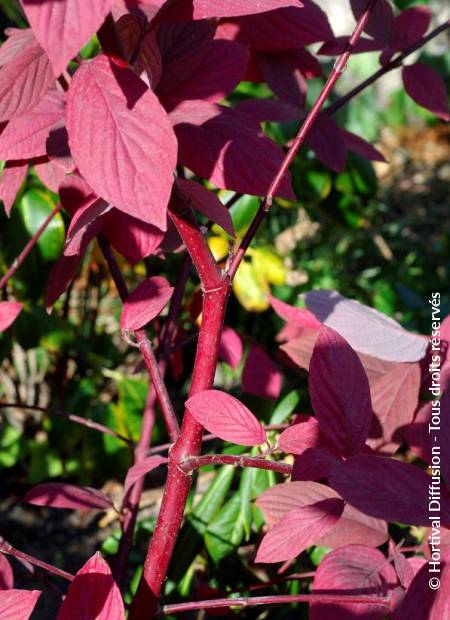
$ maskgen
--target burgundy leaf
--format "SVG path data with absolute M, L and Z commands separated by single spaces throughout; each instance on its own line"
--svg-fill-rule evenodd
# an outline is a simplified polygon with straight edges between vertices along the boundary
M 29 620 L 37 601 L 41 594 L 41 591 L 33 590 L 9 589 L 7 590 L 0 590 L 0 620 Z
M 359 452 L 364 445 L 370 427 L 372 412 L 369 384 L 362 365 L 357 355 L 345 340 L 338 333 L 324 325 L 320 331 L 314 349 L 309 368 L 309 387 L 311 401 L 320 427 L 328 442 L 344 456 Z
M 388 596 L 396 583 L 395 571 L 380 551 L 364 545 L 349 545 L 335 550 L 326 555 L 317 569 L 313 583 L 312 592 L 319 594 L 323 592 L 335 592 L 344 595 L 352 595 L 378 598 Z M 349 620 L 349 618 L 358 618 L 366 620 L 381 620 L 389 614 L 389 603 L 379 605 L 343 602 L 324 603 L 314 601 L 310 606 L 310 620 Z
M 167 458 L 157 455 L 147 457 L 140 462 L 129 469 L 126 476 L 124 486 L 124 497 L 126 497 L 131 489 L 138 480 L 142 478 L 148 473 L 159 466 L 168 462 Z
M 246 0 L 246 3 L 239 0 L 179 0 L 173 11 L 168 14 L 170 18 L 174 17 L 179 20 L 186 20 L 191 19 L 198 20 L 216 17 L 231 17 L 245 15 L 251 15 L 285 7 L 294 6 L 302 6 L 303 2 L 299 0 Z
M 83 509 L 105 509 L 110 507 L 112 503 L 109 497 L 100 491 L 89 487 L 79 487 L 74 485 L 63 483 L 44 483 L 39 484 L 28 491 L 23 498 L 23 502 L 41 506 L 47 506 L 55 508 Z
M 336 122 L 329 115 L 322 113 L 317 118 L 306 140 L 307 144 L 315 153 L 325 166 L 336 172 L 342 172 L 345 168 L 347 156 L 347 148 L 345 139 L 341 129 Z
M 34 164 L 34 169 L 37 175 L 44 185 L 54 192 L 57 193 L 61 184 L 65 178 L 65 170 L 58 164 L 56 164 L 52 161 Z
M 7 37 L 7 41 L 3 42 L 0 48 L 0 66 L 7 64 L 19 55 L 22 51 L 33 43 L 35 43 L 35 38 L 31 28 L 22 29 L 12 28 L 8 28 L 4 31 Z
M 288 453 L 301 455 L 307 449 L 321 447 L 324 443 L 324 439 L 321 433 L 319 425 L 316 419 L 312 416 L 303 415 L 298 417 L 300 421 L 292 425 L 282 432 L 278 440 L 278 445 L 281 450 Z
M 413 44 L 423 36 L 427 31 L 429 27 L 431 19 L 431 12 L 429 8 L 425 6 L 416 6 L 408 9 L 404 10 L 395 18 L 394 27 L 391 45 L 392 51 L 401 51 Z
M 334 468 L 341 460 L 327 447 L 321 447 L 315 448 L 311 447 L 306 449 L 302 454 L 295 457 L 291 480 L 296 481 L 302 481 L 317 480 L 328 477 Z
M 410 464 L 383 457 L 361 454 L 350 458 L 336 467 L 331 474 L 330 481 L 331 486 L 347 501 L 359 510 L 377 518 L 413 525 L 428 525 L 430 514 L 428 510 L 428 488 L 433 480 L 424 471 Z M 446 490 L 442 488 L 440 514 L 443 525 L 449 526 L 450 522 L 450 499 Z
M 252 345 L 246 360 L 242 376 L 242 391 L 264 398 L 277 399 L 280 395 L 282 379 L 281 375 L 266 352 L 256 345 Z
M 379 450 L 384 453 L 395 452 L 402 442 L 402 437 L 396 434 L 405 426 L 411 423 L 418 403 L 420 383 L 420 369 L 418 364 L 399 364 L 372 386 L 371 395 L 374 417 L 368 445 L 375 450 Z
M 8 560 L 4 554 L 0 552 L 0 590 L 8 590 L 14 588 L 14 577 L 12 569 L 10 564 Z
M 0 136 L 0 158 L 4 160 L 11 159 L 24 159 L 42 156 L 46 154 L 46 141 L 51 128 L 64 115 L 64 98 L 62 94 L 56 91 L 49 91 L 34 109 L 12 119 Z
M 81 255 L 69 256 L 62 254 L 53 266 L 49 275 L 46 286 L 45 297 L 45 305 L 48 312 L 50 312 L 53 305 L 65 291 L 76 275 L 82 257 Z
M 377 547 L 385 543 L 389 537 L 387 523 L 383 520 L 371 517 L 359 511 L 351 505 L 346 504 L 342 515 L 338 522 L 326 533 L 324 534 L 316 544 L 322 546 L 336 548 L 352 544 L 363 544 L 372 547 Z
M 343 134 L 347 149 L 369 160 L 373 161 L 377 161 L 386 162 L 386 160 L 382 154 L 375 148 L 371 144 L 367 142 L 363 139 L 355 134 L 346 130 L 341 130 Z
M 161 56 L 154 31 L 152 30 L 145 32 L 145 21 L 139 16 L 128 13 L 120 18 L 116 25 L 127 60 L 131 62 L 136 73 L 142 77 L 142 72 L 146 72 L 149 84 L 154 91 L 161 77 L 162 69 L 162 63 Z
M 301 70 L 298 68 L 295 57 L 295 50 L 275 53 L 260 53 L 258 56 L 258 64 L 264 79 L 274 93 L 280 100 L 285 101 L 300 108 L 304 107 L 307 91 L 307 81 Z
M 382 42 L 387 45 L 391 42 L 394 26 L 394 14 L 388 0 L 377 0 L 364 30 L 376 40 Z M 366 0 L 350 0 L 351 7 L 356 20 L 360 18 L 367 8 L 367 4 Z
M 50 161 L 57 166 L 58 166 L 67 174 L 74 172 L 76 167 L 70 152 L 68 141 L 68 134 L 65 125 L 65 119 L 60 119 L 51 128 L 46 141 L 46 149 L 47 155 Z
M 325 55 L 336 56 L 343 53 L 349 41 L 350 36 L 340 36 L 324 43 L 317 52 L 320 55 Z M 382 50 L 383 44 L 376 40 L 360 37 L 352 51 L 352 55 L 355 54 Z
M 103 200 L 96 198 L 94 194 L 91 194 L 87 203 L 80 207 L 72 218 L 66 237 L 63 253 L 67 256 L 83 255 L 89 244 L 95 237 L 100 232 L 105 215 L 113 208 Z
M 30 44 L 0 69 L 0 122 L 14 118 L 35 107 L 54 83 L 55 77 L 52 71 L 49 60 L 43 49 L 32 39 Z
M 164 234 L 161 230 L 147 223 L 126 214 L 116 209 L 112 209 L 108 214 L 103 224 L 102 233 L 116 250 L 132 262 L 136 262 L 156 252 L 162 241 Z
M 57 620 L 125 620 L 125 611 L 120 591 L 113 578 L 110 568 L 98 552 L 86 562 L 86 563 L 77 573 L 60 608 Z
M 174 288 L 170 286 L 166 279 L 160 276 L 154 276 L 147 279 L 138 286 L 128 297 L 124 303 L 121 318 L 121 329 L 137 330 L 143 327 L 161 313 L 161 312 L 171 298 Z
M 270 140 L 260 134 L 259 124 L 250 123 L 248 117 L 232 109 L 201 101 L 189 101 L 180 105 L 170 114 L 179 143 L 179 163 L 185 165 L 199 176 L 208 179 L 218 187 L 252 195 L 265 195 L 275 174 L 282 162 L 284 155 L 280 148 Z M 288 199 L 295 199 L 291 186 L 289 173 L 284 178 L 277 194 Z M 258 169 L 258 175 L 253 174 L 252 169 Z
M 313 312 L 317 319 L 331 327 L 344 337 L 353 349 L 359 352 L 389 361 L 406 362 L 418 361 L 425 355 L 427 344 L 426 338 L 407 332 L 396 321 L 385 315 L 354 300 L 347 299 L 335 291 L 323 290 L 307 292 L 305 298 L 308 309 Z
M 441 453 L 441 468 L 443 477 L 444 477 L 448 487 L 450 488 L 450 456 L 449 451 L 446 447 L 450 445 L 450 389 L 447 389 L 441 397 L 440 402 L 440 412 L 441 422 L 439 431 L 434 431 L 438 435 L 440 443 L 444 448 Z
M 234 109 L 241 115 L 246 114 L 252 122 L 256 122 L 260 123 L 264 121 L 279 122 L 287 122 L 299 120 L 302 115 L 302 111 L 297 107 L 290 104 L 273 99 L 245 99 L 237 104 Z
M 426 620 L 440 620 L 450 617 L 450 553 L 447 551 L 443 556 L 441 562 L 441 570 L 438 576 L 430 573 L 430 567 L 427 562 L 418 572 L 415 576 L 408 589 L 404 598 L 393 614 L 393 620 L 411 620 L 417 618 L 426 618 Z M 438 589 L 434 590 L 429 585 L 430 577 L 439 577 L 440 583 Z
M 153 92 L 130 70 L 111 65 L 107 57 L 100 56 L 83 64 L 72 79 L 67 96 L 67 126 L 70 148 L 76 164 L 82 175 L 98 195 L 126 213 L 164 230 L 167 226 L 167 205 L 173 181 L 173 170 L 176 164 L 176 141 L 165 112 Z
M 344 509 L 344 502 L 340 499 L 333 498 L 324 500 L 319 502 L 292 510 L 277 523 L 264 537 L 256 555 L 255 562 L 268 563 L 282 562 L 293 559 L 308 547 L 312 545 L 338 521 Z
M 28 165 L 26 164 L 14 162 L 7 162 L 3 171 L 0 182 L 0 199 L 3 201 L 6 214 L 9 217 L 17 195 L 27 175 Z
M 224 392 L 217 390 L 206 390 L 191 396 L 186 402 L 186 406 L 194 419 L 211 433 L 224 440 L 241 445 L 260 445 L 266 441 L 265 431 L 258 420 L 239 400 Z
M 432 404 L 431 400 L 419 406 L 413 422 L 406 426 L 402 431 L 406 441 L 414 454 L 426 463 L 431 465 L 432 447 L 432 437 L 429 431 L 429 424 L 431 424 Z
M 237 332 L 230 327 L 225 326 L 222 331 L 219 350 L 219 359 L 220 359 L 230 365 L 233 370 L 236 370 L 241 360 L 243 352 L 243 348 L 242 341 Z
M 232 219 L 228 210 L 222 203 L 214 192 L 208 190 L 200 184 L 190 180 L 178 179 L 177 183 L 183 194 L 192 201 L 192 206 L 212 221 L 220 226 L 231 236 L 235 236 Z
M 23 307 L 21 303 L 17 302 L 10 302 L 4 301 L 0 303 L 0 332 L 2 332 L 9 328 L 14 322 L 22 310 Z
M 47 53 L 51 60 L 55 75 L 59 76 L 63 71 L 68 63 L 89 40 L 92 35 L 100 28 L 111 7 L 111 0 L 98 0 L 86 3 L 82 0 L 39 0 L 21 0 L 24 10 L 31 27 L 38 41 Z
M 402 67 L 402 77 L 404 86 L 407 93 L 416 103 L 432 112 L 442 119 L 446 121 L 450 120 L 445 83 L 441 77 L 434 69 L 423 63 L 415 63 L 415 64 Z
M 271 295 L 268 296 L 272 307 L 278 315 L 286 321 L 302 327 L 320 330 L 321 324 L 311 312 L 305 309 L 292 306 L 279 300 Z

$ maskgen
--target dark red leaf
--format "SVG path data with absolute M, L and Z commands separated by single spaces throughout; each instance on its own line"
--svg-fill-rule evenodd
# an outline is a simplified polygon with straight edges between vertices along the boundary
M 138 480 L 142 478 L 148 473 L 159 466 L 168 462 L 167 458 L 157 455 L 147 457 L 140 462 L 129 469 L 126 476 L 124 486 L 124 497 L 126 497 L 131 489 Z
M 22 4 L 28 20 L 38 41 L 47 53 L 51 60 L 55 75 L 60 75 L 68 63 L 89 40 L 102 24 L 111 7 L 111 0 L 98 0 L 86 3 L 82 0 L 39 0 L 22 0 Z
M 357 355 L 343 337 L 332 329 L 323 326 L 320 331 L 314 349 L 309 368 L 309 388 L 312 405 L 321 429 L 330 445 L 345 456 L 359 452 L 364 445 L 370 427 L 372 412 L 369 384 L 362 365 Z
M 377 0 L 374 8 L 365 27 L 365 31 L 376 40 L 388 45 L 391 41 L 394 27 L 394 14 L 388 0 Z M 366 0 L 350 0 L 351 7 L 356 20 L 360 18 L 367 8 L 367 4 Z
M 380 151 L 379 151 L 370 144 L 360 137 L 353 133 L 345 130 L 341 130 L 343 134 L 347 149 L 363 157 L 372 161 L 377 161 L 386 162 L 386 160 Z
M 37 601 L 41 594 L 41 591 L 33 590 L 7 589 L 9 590 L 0 590 L 0 620 L 29 620 Z
M 231 236 L 235 236 L 232 219 L 228 210 L 222 203 L 214 192 L 210 191 L 200 184 L 190 180 L 178 179 L 178 186 L 184 195 L 191 200 L 192 206 L 212 221 L 220 226 Z
M 317 118 L 306 140 L 307 144 L 315 153 L 325 166 L 336 172 L 342 172 L 345 168 L 347 156 L 347 150 L 346 141 L 340 127 L 329 115 L 322 113 Z
M 14 588 L 14 577 L 12 569 L 10 564 L 8 560 L 4 554 L 0 552 L 0 590 L 8 590 Z
M 29 490 L 23 498 L 23 502 L 41 506 L 47 506 L 55 508 L 83 509 L 106 509 L 110 507 L 112 503 L 109 497 L 100 491 L 89 487 L 79 487 L 74 485 L 63 483 L 44 483 L 36 486 Z
M 260 423 L 252 413 L 239 400 L 224 392 L 217 390 L 206 390 L 191 396 L 186 402 L 186 407 L 197 422 L 211 433 L 224 440 L 241 445 L 260 445 L 266 441 L 266 434 Z
M 46 150 L 49 160 L 55 165 L 60 167 L 64 173 L 69 174 L 75 171 L 75 165 L 69 149 L 67 130 L 65 126 L 65 119 L 59 119 L 50 130 L 49 134 L 46 141 Z
M 9 216 L 17 195 L 27 175 L 28 165 L 26 164 L 14 162 L 7 162 L 2 174 L 0 182 L 0 199 L 3 201 L 6 214 L 9 218 Z
M 445 83 L 439 74 L 431 67 L 423 63 L 416 63 L 412 65 L 404 66 L 402 70 L 402 77 L 404 86 L 407 93 L 416 103 L 432 112 L 447 122 L 450 118 Z
M 266 352 L 256 345 L 252 345 L 246 360 L 242 376 L 242 391 L 264 398 L 278 399 L 281 389 L 282 379 L 281 375 Z
M 294 461 L 294 465 L 292 473 L 292 481 L 302 481 L 317 480 L 328 477 L 335 466 L 340 460 L 328 447 L 321 447 L 315 448 L 311 447 L 306 449 L 302 454 L 295 457 Z
M 108 214 L 103 224 L 102 233 L 116 250 L 132 262 L 136 262 L 156 252 L 162 241 L 164 234 L 161 230 L 147 223 L 126 214 L 116 209 L 112 209 Z
M 401 51 L 413 44 L 425 34 L 429 27 L 431 19 L 431 12 L 429 8 L 425 6 L 415 6 L 402 11 L 395 19 L 391 45 L 392 51 Z
M 137 74 L 145 81 L 143 74 L 145 70 L 148 82 L 152 89 L 155 90 L 161 77 L 162 69 L 162 61 L 154 30 L 145 31 L 145 22 L 140 16 L 127 13 L 120 18 L 116 25 L 127 60 L 132 63 L 132 65 Z
M 124 212 L 165 230 L 167 226 L 167 206 L 173 182 L 173 170 L 176 164 L 176 141 L 167 116 L 155 95 L 131 70 L 112 66 L 106 56 L 98 56 L 93 60 L 82 64 L 71 81 L 67 98 L 67 126 L 70 148 L 75 162 L 82 175 L 97 194 Z
M 316 572 L 313 583 L 312 591 L 318 594 L 322 592 L 336 592 L 343 596 L 348 595 L 382 597 L 387 597 L 396 584 L 396 578 L 395 571 L 380 551 L 364 545 L 349 545 L 335 550 L 326 555 L 320 564 Z M 341 602 L 326 603 L 314 602 L 310 606 L 310 620 L 347 620 L 351 618 L 369 620 L 381 620 L 389 614 L 389 603 L 379 605 Z
M 321 46 L 317 53 L 320 55 L 325 55 L 336 56 L 341 54 L 344 52 L 345 48 L 349 41 L 350 36 L 339 36 L 332 40 L 328 41 Z M 384 44 L 375 40 L 361 37 L 352 51 L 352 55 L 355 54 L 382 50 Z
M 169 12 L 169 17 L 181 20 L 186 20 L 191 19 L 198 20 L 215 17 L 229 17 L 245 15 L 250 15 L 290 6 L 302 6 L 303 2 L 295 0 L 246 0 L 246 3 L 239 0 L 180 0 L 176 5 L 173 12 Z
M 242 358 L 243 350 L 242 340 L 235 330 L 234 331 L 231 327 L 225 326 L 222 331 L 219 350 L 219 359 L 220 359 L 230 365 L 233 370 L 236 370 Z
M 307 81 L 300 69 L 296 66 L 295 57 L 295 50 L 275 53 L 260 53 L 258 56 L 258 64 L 264 79 L 271 89 L 274 94 L 280 99 L 300 108 L 303 108 L 306 100 L 307 88 Z
M 106 215 L 113 207 L 101 199 L 96 198 L 94 194 L 91 194 L 87 203 L 80 207 L 75 214 L 72 219 L 67 233 L 65 245 L 63 251 L 66 256 L 83 255 L 89 244 L 101 230 L 104 219 Z
M 264 537 L 258 549 L 255 562 L 268 563 L 282 562 L 293 559 L 308 547 L 316 543 L 339 519 L 344 509 L 344 502 L 340 499 L 332 498 L 294 509 L 284 516 Z
M 161 312 L 171 298 L 174 288 L 170 286 L 166 279 L 160 276 L 153 276 L 141 283 L 128 297 L 123 306 L 121 318 L 121 328 L 129 330 L 137 330 L 143 327 L 161 313 Z
M 125 620 L 125 611 L 120 591 L 113 578 L 110 568 L 98 552 L 86 562 L 86 563 L 77 573 L 61 606 L 57 620 Z
M 14 322 L 22 310 L 23 307 L 21 303 L 17 302 L 10 302 L 4 301 L 0 303 L 0 332 L 2 332 L 9 328 Z
M 67 288 L 74 278 L 78 270 L 82 257 L 81 255 L 69 256 L 69 257 L 62 254 L 53 266 L 47 281 L 45 295 L 45 305 L 48 313 L 50 312 L 53 305 Z

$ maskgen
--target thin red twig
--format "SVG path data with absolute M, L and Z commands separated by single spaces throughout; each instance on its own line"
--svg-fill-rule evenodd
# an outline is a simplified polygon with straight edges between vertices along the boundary
M 283 462 L 266 460 L 266 459 L 259 457 L 219 454 L 211 454 L 207 455 L 188 457 L 182 461 L 181 468 L 184 472 L 189 473 L 200 467 L 211 465 L 225 465 L 229 464 L 241 467 L 249 467 L 273 471 L 279 473 L 287 475 L 291 475 L 292 471 L 292 465 Z
M 30 563 L 43 569 L 50 573 L 70 581 L 74 581 L 75 576 L 57 567 L 42 561 L 30 555 L 16 549 L 8 543 L 0 539 L 0 552 L 6 554 L 7 554 Z

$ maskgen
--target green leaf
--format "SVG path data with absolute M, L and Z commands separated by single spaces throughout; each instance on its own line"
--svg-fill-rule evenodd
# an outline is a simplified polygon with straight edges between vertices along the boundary
M 39 189 L 29 189 L 22 197 L 19 203 L 19 209 L 26 229 L 31 238 L 34 235 L 54 208 L 56 204 L 49 194 Z M 47 261 L 56 260 L 60 254 L 65 240 L 65 229 L 63 220 L 61 214 L 57 213 L 49 223 L 37 242 L 37 246 L 43 259 Z
M 259 200 L 255 197 L 244 195 L 231 207 L 229 211 L 232 218 L 235 231 L 238 236 L 244 232 L 250 224 L 254 217 L 259 205 Z
M 194 507 L 191 515 L 188 515 L 187 519 L 198 533 L 203 535 L 207 527 L 211 520 L 221 507 L 226 497 L 235 474 L 235 468 L 231 465 L 221 466 L 211 484 L 200 500 Z
M 326 555 L 331 551 L 331 549 L 327 547 L 317 546 L 315 547 L 314 547 L 310 554 L 310 559 L 314 566 L 319 566 L 319 565 L 325 556 Z
M 208 552 L 215 563 L 219 563 L 222 559 L 234 551 L 242 541 L 244 536 L 244 520 L 241 508 L 241 498 L 239 494 L 235 494 L 224 506 L 209 525 L 205 534 L 205 545 Z
M 18 460 L 20 455 L 20 449 L 21 445 L 20 443 L 21 431 L 8 424 L 3 427 L 0 433 L 0 467 L 7 468 L 14 466 Z
M 241 515 L 245 534 L 245 538 L 248 542 L 251 534 L 252 516 L 252 507 L 251 503 L 252 495 L 252 490 L 254 485 L 256 474 L 258 470 L 254 468 L 244 468 L 241 477 L 239 489 L 240 505 Z
M 270 420 L 270 424 L 280 424 L 284 423 L 293 412 L 299 402 L 300 398 L 298 391 L 292 390 L 279 402 L 272 414 Z

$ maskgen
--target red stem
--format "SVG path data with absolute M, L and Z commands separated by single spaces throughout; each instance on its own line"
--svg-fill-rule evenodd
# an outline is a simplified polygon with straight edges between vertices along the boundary
M 28 242 L 18 256 L 13 262 L 4 276 L 0 279 L 0 291 L 4 288 L 9 280 L 16 272 L 23 263 L 49 224 L 61 208 L 61 204 L 57 204 L 33 236 Z
M 26 561 L 47 571 L 55 575 L 70 581 L 74 580 L 74 575 L 45 562 L 42 561 L 30 555 L 16 549 L 9 544 L 2 540 L 0 542 L 0 552 L 6 554 L 10 555 L 18 559 Z
M 243 456 L 218 454 L 199 456 L 193 456 L 185 458 L 181 464 L 181 468 L 185 473 L 189 473 L 200 467 L 210 465 L 223 465 L 230 464 L 241 467 L 249 467 L 273 471 L 279 473 L 287 475 L 291 475 L 292 471 L 292 465 L 283 462 L 271 461 L 258 457 Z
M 389 604 L 389 598 L 363 596 L 323 594 L 318 592 L 313 594 L 289 595 L 279 595 L 255 597 L 250 597 L 226 598 L 166 605 L 162 609 L 163 613 L 167 615 L 189 611 L 211 609 L 235 607 L 250 607 L 262 605 L 277 604 L 290 604 L 298 602 L 312 602 L 319 601 L 323 603 L 359 603 L 369 605 Z
M 319 114 L 324 104 L 330 95 L 337 81 L 345 69 L 347 62 L 363 31 L 374 8 L 377 0 L 369 0 L 367 7 L 359 19 L 353 33 L 342 54 L 337 61 L 322 90 L 307 116 L 302 124 L 269 188 L 266 196 L 262 201 L 257 212 L 238 249 L 231 262 L 229 270 L 229 278 L 233 279 L 246 252 L 258 229 L 270 208 L 274 196 L 279 188 L 284 176 L 289 168 L 298 151 L 303 144 Z

